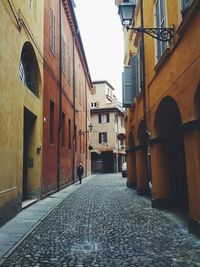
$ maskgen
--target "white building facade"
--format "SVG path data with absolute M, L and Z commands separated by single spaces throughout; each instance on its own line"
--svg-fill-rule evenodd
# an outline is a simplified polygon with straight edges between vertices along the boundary
M 94 81 L 93 84 L 93 88 L 90 97 L 90 106 L 91 122 L 93 126 L 93 130 L 90 134 L 90 144 L 92 148 L 91 153 L 91 164 L 92 172 L 115 172 L 120 171 L 122 165 L 125 160 L 125 140 L 118 140 L 118 134 L 125 134 L 124 123 L 124 119 L 125 115 L 116 98 L 114 94 L 114 89 L 110 83 L 106 81 Z

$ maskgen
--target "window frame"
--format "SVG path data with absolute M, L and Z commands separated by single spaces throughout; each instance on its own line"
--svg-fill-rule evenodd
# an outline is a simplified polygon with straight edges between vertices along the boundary
M 104 144 L 108 142 L 108 136 L 107 132 L 99 132 L 99 142 L 100 144 Z
M 105 124 L 110 122 L 110 114 L 108 113 L 102 113 L 104 114 L 99 114 L 98 117 L 98 122 L 101 124 Z
M 49 141 L 50 145 L 53 145 L 55 141 L 55 103 L 51 100 L 50 99 L 50 103 L 49 107 L 50 109 L 49 116 L 50 116 L 49 119 Z
M 65 74 L 66 70 L 65 59 L 66 61 L 65 50 L 65 42 L 63 36 L 61 36 L 61 69 L 63 74 Z
M 164 0 L 155 0 L 154 3 L 154 18 L 155 16 L 154 23 L 156 28 L 165 28 L 167 24 L 167 10 L 166 1 Z M 156 62 L 158 62 L 164 53 L 167 47 L 166 43 L 155 39 L 155 43 L 156 49 L 155 48 L 156 56 Z M 158 4 L 158 8 L 157 10 L 157 6 Z M 157 11 L 158 9 L 158 13 L 157 15 Z M 163 5 L 161 4 L 162 2 L 163 4 Z M 162 9 L 163 6 L 163 11 Z
M 50 8 L 50 49 L 54 56 L 55 56 L 56 51 L 55 38 L 55 16 L 54 12 L 52 8 Z

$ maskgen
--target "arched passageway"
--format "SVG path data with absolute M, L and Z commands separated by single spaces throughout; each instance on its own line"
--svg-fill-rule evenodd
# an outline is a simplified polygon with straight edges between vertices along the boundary
M 137 183 L 136 170 L 136 160 L 135 149 L 135 145 L 134 136 L 132 132 L 130 132 L 128 139 L 127 159 L 127 186 L 131 188 L 136 188 Z
M 164 187 L 161 182 L 165 183 L 167 192 L 169 196 L 169 200 L 168 204 L 177 209 L 186 212 L 188 211 L 188 192 L 186 171 L 185 156 L 184 144 L 183 135 L 180 127 L 182 124 L 180 112 L 177 104 L 175 100 L 171 97 L 165 97 L 160 103 L 156 112 L 155 119 L 155 126 L 157 137 L 161 140 L 157 146 L 160 146 L 159 155 L 157 165 L 157 169 L 161 168 L 159 172 L 156 172 L 161 176 L 162 175 L 169 181 L 162 181 L 162 177 L 158 177 L 157 178 L 157 190 L 159 193 L 159 186 L 160 188 Z M 162 162 L 161 166 L 158 162 Z
M 139 125 L 138 128 L 138 143 L 136 155 L 136 163 L 137 169 L 136 167 L 137 175 L 137 193 L 140 195 L 148 194 L 149 193 L 148 176 L 148 163 L 147 152 L 148 136 L 146 132 L 146 127 L 145 122 L 146 121 L 142 120 Z

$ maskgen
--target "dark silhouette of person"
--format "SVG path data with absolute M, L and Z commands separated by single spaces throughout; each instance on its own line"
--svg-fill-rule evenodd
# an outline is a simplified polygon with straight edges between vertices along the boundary
M 79 162 L 79 166 L 77 168 L 77 176 L 78 174 L 80 185 L 82 181 L 82 177 L 83 175 L 84 169 L 81 162 L 80 164 Z

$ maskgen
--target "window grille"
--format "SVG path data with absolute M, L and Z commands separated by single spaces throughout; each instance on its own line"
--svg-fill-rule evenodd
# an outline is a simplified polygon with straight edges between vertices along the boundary
M 35 56 L 28 45 L 25 45 L 22 51 L 22 52 L 19 65 L 19 76 L 22 82 L 37 96 L 38 96 L 38 81 L 36 65 L 36 58 L 33 57 Z

